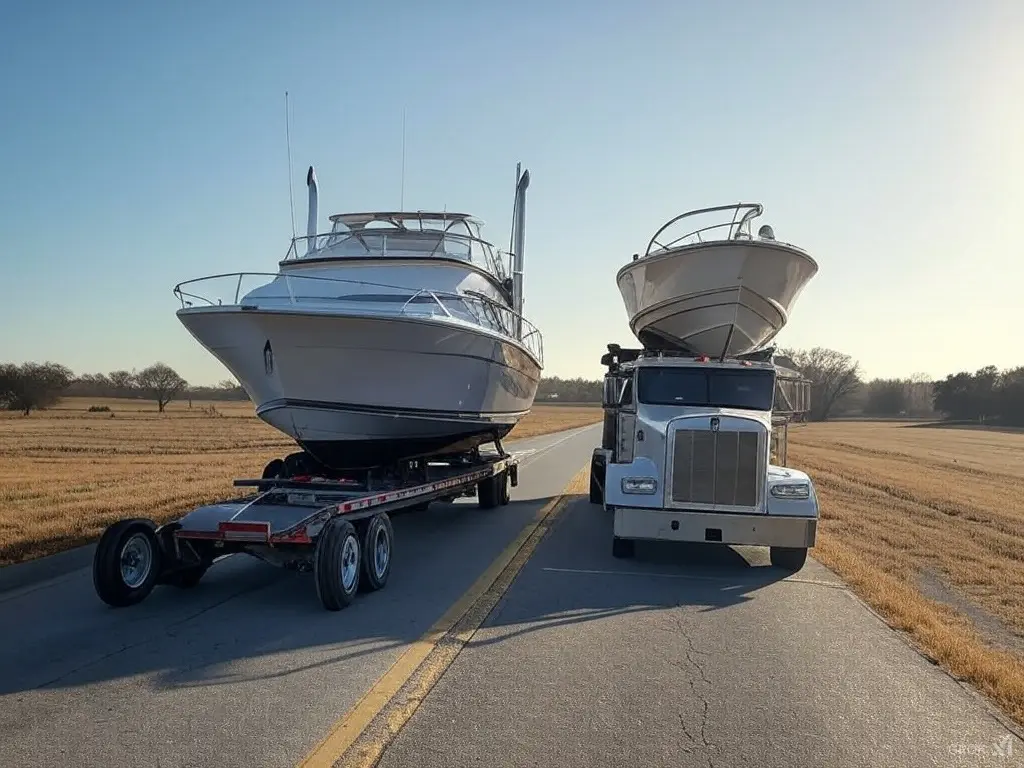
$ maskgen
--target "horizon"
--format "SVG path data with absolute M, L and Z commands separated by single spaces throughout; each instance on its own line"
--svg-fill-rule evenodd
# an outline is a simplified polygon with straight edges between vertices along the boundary
M 6 65 L 0 89 L 9 117 L 0 131 L 0 222 L 8 271 L 25 274 L 0 308 L 5 334 L 0 361 L 61 362 L 78 375 L 144 367 L 161 359 L 196 386 L 213 386 L 231 374 L 191 337 L 175 316 L 174 284 L 225 271 L 272 271 L 288 247 L 292 225 L 304 232 L 306 167 L 318 170 L 321 214 L 392 207 L 463 210 L 484 219 L 483 236 L 499 247 L 508 240 L 515 163 L 530 171 L 525 259 L 525 315 L 545 336 L 545 377 L 598 379 L 606 343 L 635 344 L 613 276 L 663 222 L 684 210 L 745 200 L 761 201 L 778 237 L 807 249 L 821 269 L 797 301 L 790 323 L 776 339 L 780 348 L 830 347 L 859 361 L 865 379 L 927 375 L 932 380 L 993 364 L 1002 370 L 1024 364 L 1021 354 L 985 329 L 1012 326 L 1018 315 L 1021 268 L 1014 226 L 1024 197 L 1024 107 L 1008 96 L 1024 87 L 1024 58 L 1017 53 L 1024 5 L 996 0 L 969 7 L 953 3 L 827 7 L 796 1 L 769 9 L 747 0 L 727 8 L 649 4 L 650 13 L 602 2 L 574 14 L 568 6 L 522 3 L 514 10 L 445 2 L 425 10 L 411 4 L 390 7 L 406 21 L 383 48 L 371 36 L 336 36 L 377 21 L 369 9 L 341 9 L 320 0 L 282 8 L 234 4 L 170 9 L 99 4 L 8 8 L 0 32 Z M 289 91 L 291 168 L 286 143 L 285 92 Z M 458 41 L 450 49 L 421 41 Z

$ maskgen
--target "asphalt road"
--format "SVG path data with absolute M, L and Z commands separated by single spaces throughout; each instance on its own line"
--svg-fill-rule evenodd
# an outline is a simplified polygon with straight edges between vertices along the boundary
M 484 625 L 474 635 L 382 755 L 380 768 L 468 766 L 746 766 L 790 768 L 797 766 L 1024 766 L 1024 743 L 997 720 L 989 706 L 915 652 L 849 592 L 832 572 L 812 560 L 799 573 L 787 577 L 769 565 L 766 549 L 640 543 L 631 562 L 611 557 L 611 515 L 582 499 L 569 504 Z
M 594 444 L 593 427 L 506 444 L 509 449 L 527 450 L 511 505 L 481 512 L 472 499 L 394 518 L 395 558 L 388 586 L 336 614 L 321 609 L 311 576 L 283 571 L 240 555 L 219 562 L 193 591 L 158 588 L 145 602 L 127 609 L 109 609 L 94 595 L 90 568 L 0 595 L 0 765 L 22 768 L 33 766 L 290 766 L 301 760 L 378 677 L 457 600 L 550 498 L 558 494 L 588 460 Z
M 990 707 L 919 656 L 850 594 L 834 575 L 813 561 L 793 577 L 772 569 L 761 549 L 647 544 L 632 562 L 610 557 L 610 518 L 583 499 L 566 506 L 510 588 L 383 753 L 380 766 L 981 766 L 1024 765 L 1024 744 L 996 720 Z M 192 593 L 160 588 L 142 605 L 119 611 L 105 608 L 94 595 L 88 569 L 0 598 L 0 765 L 290 766 L 301 760 L 416 639 L 455 602 L 536 514 L 588 460 L 600 428 L 524 441 L 514 446 L 531 448 L 511 506 L 481 513 L 471 502 L 396 518 L 396 558 L 389 586 L 337 614 L 321 610 L 310 579 L 236 556 L 216 566 Z

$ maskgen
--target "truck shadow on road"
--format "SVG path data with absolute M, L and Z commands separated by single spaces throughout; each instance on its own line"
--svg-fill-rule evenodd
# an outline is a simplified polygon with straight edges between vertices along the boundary
M 580 495 L 571 500 L 532 557 L 485 622 L 485 626 L 499 631 L 478 633 L 470 645 L 491 645 L 541 630 L 580 624 L 634 613 L 662 611 L 668 608 L 689 607 L 698 612 L 716 611 L 735 607 L 756 599 L 758 592 L 784 581 L 790 573 L 770 566 L 766 549 L 751 547 L 732 547 L 721 545 L 660 542 L 637 542 L 634 558 L 618 560 L 611 555 L 612 515 Z

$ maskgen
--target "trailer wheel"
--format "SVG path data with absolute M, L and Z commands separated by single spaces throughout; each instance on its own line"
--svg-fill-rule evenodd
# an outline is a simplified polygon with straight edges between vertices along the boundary
M 612 551 L 613 557 L 623 559 L 633 558 L 635 549 L 634 540 L 614 537 Z
M 777 547 L 772 546 L 769 551 L 771 564 L 776 567 L 779 567 L 792 572 L 797 572 L 804 566 L 807 556 L 807 548 Z
M 361 537 L 362 553 L 362 576 L 359 587 L 364 591 L 374 591 L 384 587 L 388 579 L 391 567 L 393 547 L 393 529 L 389 516 L 384 511 L 369 519 L 363 528 Z
M 509 474 L 507 470 L 500 473 L 497 477 L 499 500 L 500 505 L 505 505 L 509 504 L 511 500 L 511 496 Z
M 494 475 L 483 480 L 477 485 L 478 504 L 480 509 L 491 509 L 497 507 L 500 503 L 501 499 L 499 486 L 497 482 L 498 475 Z
M 129 519 L 117 522 L 108 527 L 101 537 L 94 555 L 93 566 L 94 588 L 101 600 L 114 607 L 125 607 L 140 602 L 148 596 L 157 582 L 161 566 L 161 548 L 155 532 L 156 524 L 148 519 Z
M 359 587 L 361 566 L 361 550 L 359 538 L 355 529 L 351 522 L 338 518 L 334 518 L 324 526 L 316 545 L 314 557 L 314 570 L 317 593 L 324 607 L 328 610 L 336 611 L 347 607 L 354 599 Z

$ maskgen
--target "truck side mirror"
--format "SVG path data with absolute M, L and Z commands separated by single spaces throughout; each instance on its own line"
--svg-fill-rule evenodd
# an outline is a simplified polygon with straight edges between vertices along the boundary
M 614 376 L 605 376 L 603 383 L 602 403 L 604 407 L 613 407 L 617 405 L 619 392 L 617 387 L 618 381 Z

